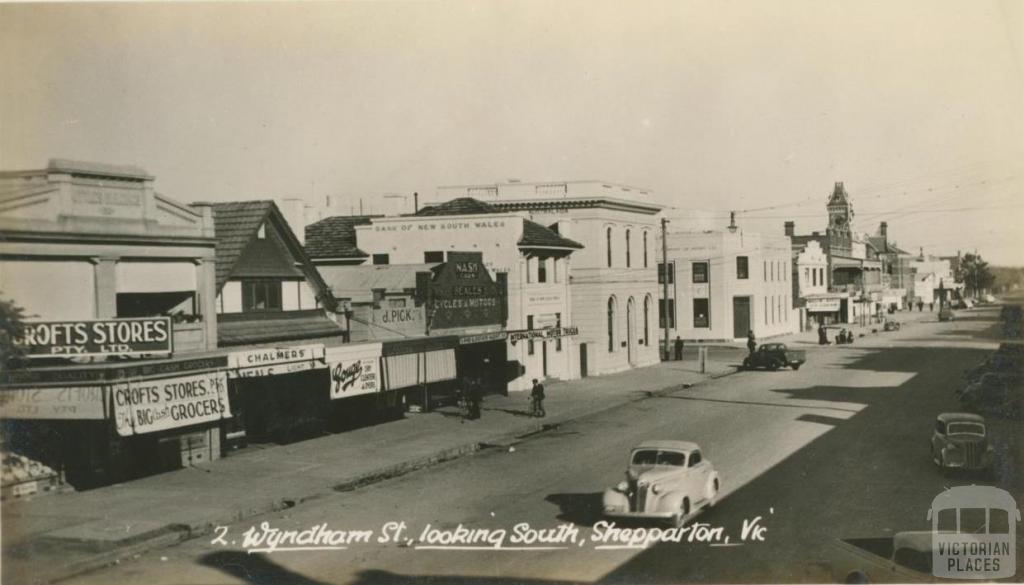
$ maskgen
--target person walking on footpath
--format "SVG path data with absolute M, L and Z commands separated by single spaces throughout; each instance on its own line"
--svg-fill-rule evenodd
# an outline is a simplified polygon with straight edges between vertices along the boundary
M 467 417 L 471 420 L 479 419 L 481 415 L 482 388 L 479 379 L 474 379 L 470 378 L 468 382 L 467 387 L 467 394 L 466 398 L 467 404 Z
M 830 343 L 827 337 L 827 331 L 824 324 L 819 324 L 818 333 L 819 345 L 829 345 Z
M 533 416 L 544 417 L 546 413 L 543 406 L 543 402 L 545 397 L 545 393 L 543 385 L 536 378 L 532 380 L 533 385 L 531 392 L 531 396 L 532 412 Z
M 674 342 L 675 361 L 681 361 L 683 358 L 684 343 L 678 335 L 677 336 Z
M 757 345 L 755 336 L 752 330 L 748 330 L 747 343 L 748 350 L 751 355 L 755 352 Z

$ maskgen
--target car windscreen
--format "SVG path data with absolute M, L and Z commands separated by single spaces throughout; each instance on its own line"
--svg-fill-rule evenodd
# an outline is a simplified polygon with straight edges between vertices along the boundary
M 647 466 L 656 465 L 675 466 L 682 467 L 685 463 L 686 457 L 684 453 L 672 451 L 655 450 L 639 450 L 634 453 L 632 459 L 632 465 L 638 465 Z
M 985 432 L 985 426 L 980 424 L 971 422 L 952 422 L 948 424 L 947 431 L 949 435 L 960 434 L 971 434 L 984 436 Z

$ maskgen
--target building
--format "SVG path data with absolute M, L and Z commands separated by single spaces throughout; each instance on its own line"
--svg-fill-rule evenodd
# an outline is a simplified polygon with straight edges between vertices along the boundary
M 731 340 L 746 338 L 751 330 L 759 340 L 795 332 L 799 320 L 792 308 L 792 297 L 790 244 L 788 238 L 749 233 L 734 227 L 730 229 L 699 232 L 667 231 L 668 288 L 667 311 L 663 301 L 659 301 L 659 326 L 664 327 L 668 318 L 669 338 L 696 341 Z M 663 284 L 666 273 L 658 262 L 658 281 Z
M 655 243 L 660 205 L 650 202 L 651 193 L 645 189 L 601 181 L 575 181 L 532 183 L 515 181 L 504 183 L 438 187 L 436 196 L 442 200 L 459 197 L 477 197 L 504 212 L 519 213 L 581 244 L 582 248 L 572 254 L 569 287 L 571 311 L 580 335 L 570 347 L 573 376 L 599 375 L 652 364 L 659 360 L 658 333 L 655 328 L 655 312 L 659 295 L 655 271 L 658 252 Z
M 348 287 L 346 275 L 376 274 L 368 268 L 353 271 L 352 266 L 332 265 L 336 258 L 354 259 L 359 253 L 374 266 L 396 266 L 395 271 L 377 271 L 378 277 L 394 284 L 377 287 L 376 300 L 382 305 L 409 299 L 408 275 L 430 272 L 443 263 L 457 265 L 462 254 L 477 253 L 488 278 L 507 292 L 507 339 L 501 338 L 506 346 L 502 385 L 508 390 L 530 389 L 532 379 L 552 377 L 570 379 L 579 375 L 572 357 L 573 318 L 568 289 L 570 256 L 583 247 L 546 226 L 529 220 L 519 213 L 503 212 L 488 204 L 469 198 L 461 198 L 421 209 L 415 215 L 374 218 L 349 230 L 350 222 L 330 217 L 307 228 L 307 248 L 328 279 L 340 292 Z M 462 317 L 457 307 L 468 308 L 470 300 L 476 306 L 498 307 L 499 300 L 479 295 L 477 288 L 448 285 L 446 301 L 438 303 L 433 311 L 428 305 L 424 318 L 425 333 L 432 337 L 457 335 L 468 340 L 477 335 L 494 335 L 493 322 L 459 322 L 472 316 Z

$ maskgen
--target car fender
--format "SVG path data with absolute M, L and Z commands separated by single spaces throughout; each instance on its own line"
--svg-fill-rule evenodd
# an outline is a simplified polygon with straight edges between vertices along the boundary
M 628 508 L 629 503 L 626 494 L 611 488 L 609 488 L 604 490 L 602 497 L 602 505 L 604 509 L 611 508 Z
M 722 485 L 719 473 L 713 469 L 708 477 L 704 487 L 705 491 L 705 498 L 710 499 L 713 497 L 717 497 L 717 493 L 714 489 L 714 482 L 718 481 L 718 488 L 717 492 L 721 492 Z
M 683 489 L 674 489 L 660 496 L 655 509 L 659 512 L 670 513 L 679 511 L 683 500 L 689 496 L 691 504 L 691 510 L 694 498 Z

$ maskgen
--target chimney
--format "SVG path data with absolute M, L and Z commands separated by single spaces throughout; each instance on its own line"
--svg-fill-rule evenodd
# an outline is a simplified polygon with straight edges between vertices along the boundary
M 795 230 L 795 221 L 786 221 L 784 224 L 785 235 L 790 237 L 794 236 Z
M 879 232 L 882 237 L 887 237 L 887 222 L 883 221 L 882 221 L 879 228 Z

